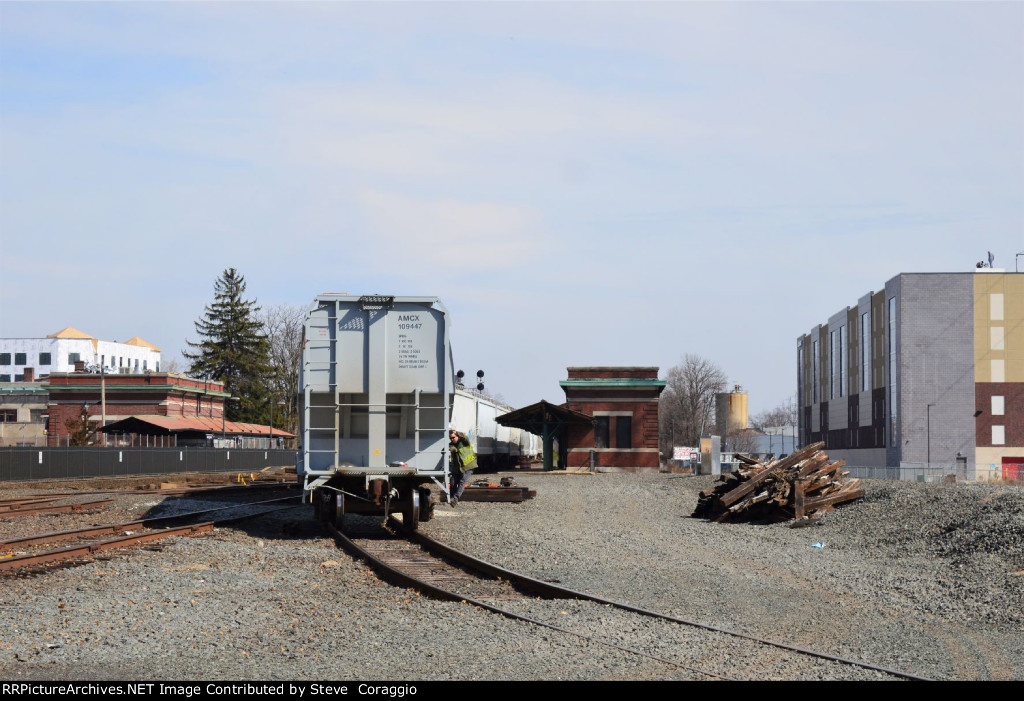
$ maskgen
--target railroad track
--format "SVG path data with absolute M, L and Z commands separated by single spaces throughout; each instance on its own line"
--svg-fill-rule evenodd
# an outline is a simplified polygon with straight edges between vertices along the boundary
M 414 588 L 441 600 L 465 602 L 507 617 L 558 631 L 696 674 L 702 678 L 728 678 L 678 658 L 650 652 L 619 644 L 607 638 L 577 631 L 543 620 L 529 612 L 529 603 L 536 600 L 571 599 L 593 602 L 622 611 L 659 621 L 784 651 L 788 655 L 814 658 L 836 664 L 860 668 L 898 679 L 928 680 L 920 676 L 762 638 L 645 609 L 627 603 L 610 600 L 529 577 L 481 560 L 436 541 L 419 532 L 404 529 L 399 521 L 392 518 L 385 524 L 360 522 L 344 533 L 327 523 L 338 545 L 355 556 L 363 559 L 387 581 L 401 586 Z
M 194 535 L 211 531 L 218 526 L 260 516 L 292 506 L 278 506 L 240 515 L 220 517 L 213 520 L 173 527 L 160 527 L 166 523 L 200 518 L 212 513 L 284 502 L 299 502 L 300 495 L 281 498 L 242 503 L 167 516 L 156 517 L 129 522 L 96 526 L 44 534 L 37 534 L 0 541 L 0 571 L 33 571 L 42 566 L 51 566 L 55 563 L 71 563 L 106 550 L 137 545 L 177 535 Z M 77 540 L 73 545 L 51 549 L 39 550 L 38 546 Z M 96 537 L 114 535 L 110 538 L 97 540 Z
M 61 505 L 53 505 L 51 502 L 57 499 L 47 500 L 28 501 L 20 503 L 10 503 L 0 507 L 0 519 L 5 519 L 42 514 L 69 513 L 80 513 L 112 503 L 113 499 L 98 500 Z

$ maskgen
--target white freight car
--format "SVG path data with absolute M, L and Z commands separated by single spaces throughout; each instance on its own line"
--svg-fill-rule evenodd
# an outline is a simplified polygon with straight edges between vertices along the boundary
M 405 526 L 413 528 L 433 515 L 428 484 L 433 481 L 447 497 L 449 487 L 448 429 L 455 386 L 449 338 L 449 317 L 446 309 L 435 297 L 359 296 L 325 293 L 315 298 L 304 323 L 303 355 L 299 386 L 301 449 L 297 473 L 318 517 L 343 528 L 345 511 L 368 514 L 402 512 Z
M 458 386 L 455 393 L 452 415 L 452 426 L 468 436 L 476 451 L 480 470 L 498 470 L 516 467 L 522 460 L 535 457 L 538 453 L 539 438 L 528 432 L 503 426 L 497 423 L 497 417 L 515 410 L 511 406 L 486 396 L 479 392 Z

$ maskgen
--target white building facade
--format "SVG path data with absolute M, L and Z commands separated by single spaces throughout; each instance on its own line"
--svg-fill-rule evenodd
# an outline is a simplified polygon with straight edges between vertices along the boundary
M 99 340 L 78 330 L 69 327 L 43 338 L 0 338 L 0 383 L 25 381 L 26 369 L 36 378 L 44 377 L 52 373 L 74 373 L 76 362 L 84 362 L 86 367 L 98 370 L 102 367 L 107 374 L 131 374 L 160 371 L 161 350 L 137 336 L 123 343 Z

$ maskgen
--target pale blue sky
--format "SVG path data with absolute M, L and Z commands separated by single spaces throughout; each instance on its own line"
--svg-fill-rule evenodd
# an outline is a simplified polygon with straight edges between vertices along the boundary
M 237 267 L 260 304 L 305 304 L 319 291 L 439 295 L 452 313 L 456 366 L 487 371 L 488 388 L 515 404 L 561 400 L 566 365 L 674 365 L 688 352 L 708 357 L 750 392 L 751 411 L 770 408 L 795 393 L 795 337 L 900 272 L 967 271 L 990 250 L 1009 271 L 1024 248 L 1024 3 L 688 3 L 0 3 L 0 21 L 0 336 L 43 336 L 69 324 L 109 341 L 140 335 L 176 358 L 224 268 Z

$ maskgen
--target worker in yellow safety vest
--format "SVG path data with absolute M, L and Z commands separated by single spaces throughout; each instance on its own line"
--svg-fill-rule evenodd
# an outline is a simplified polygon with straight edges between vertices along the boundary
M 450 505 L 455 506 L 461 497 L 467 483 L 477 465 L 477 459 L 471 443 L 466 434 L 450 428 L 449 434 L 452 475 L 452 486 L 450 496 Z

